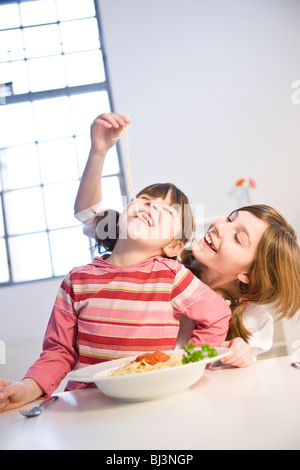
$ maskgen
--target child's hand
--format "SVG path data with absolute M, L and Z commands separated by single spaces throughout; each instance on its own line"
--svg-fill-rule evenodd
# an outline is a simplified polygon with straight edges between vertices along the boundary
M 14 382 L 4 379 L 0 379 L 0 413 L 4 411 L 20 407 L 34 400 L 43 394 L 43 392 L 36 382 L 31 379 L 26 379 L 21 382 Z
M 235 367 L 239 367 L 243 368 L 251 366 L 253 362 L 253 357 L 252 350 L 249 344 L 247 344 L 241 337 L 237 337 L 232 340 L 223 342 L 220 346 L 223 347 L 230 348 L 230 351 L 228 355 L 220 359 L 221 362 Z
M 97 153 L 106 153 L 116 142 L 122 131 L 124 127 L 130 123 L 130 120 L 126 117 L 118 113 L 104 113 L 96 118 L 91 126 L 91 132 L 92 150 Z

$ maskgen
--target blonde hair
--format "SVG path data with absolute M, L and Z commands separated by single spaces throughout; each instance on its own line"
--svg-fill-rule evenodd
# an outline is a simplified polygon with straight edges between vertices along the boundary
M 257 255 L 248 274 L 250 281 L 248 285 L 238 281 L 234 281 L 230 292 L 226 289 L 225 296 L 231 303 L 232 316 L 227 339 L 231 339 L 237 336 L 241 337 L 247 342 L 252 335 L 246 328 L 243 322 L 243 315 L 245 308 L 245 304 L 241 302 L 241 298 L 245 303 L 266 304 L 273 304 L 275 310 L 279 320 L 283 318 L 292 318 L 300 308 L 300 252 L 295 231 L 283 216 L 275 209 L 266 205 L 249 205 L 236 210 L 249 212 L 261 220 L 265 221 L 268 225 L 258 245 Z M 181 257 L 183 263 L 193 271 L 196 276 L 200 275 L 200 265 L 190 253 L 186 252 Z

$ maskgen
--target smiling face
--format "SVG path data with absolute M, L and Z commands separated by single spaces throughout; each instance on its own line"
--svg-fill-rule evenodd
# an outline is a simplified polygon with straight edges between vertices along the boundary
M 244 283 L 249 283 L 249 276 L 253 263 L 256 258 L 259 241 L 268 226 L 266 222 L 258 218 L 251 213 L 246 211 L 236 211 L 226 218 L 217 219 L 210 227 L 204 238 L 195 244 L 193 248 L 193 256 L 200 262 L 203 269 L 203 273 L 202 280 L 210 285 L 210 287 L 217 287 L 237 279 Z
M 180 228 L 180 214 L 171 203 L 170 194 L 167 194 L 166 198 L 158 197 L 152 197 L 146 194 L 141 194 L 135 201 L 131 202 L 127 208 L 128 226 L 130 232 L 133 236 L 135 230 L 140 237 L 153 240 L 157 239 L 161 239 L 169 241 L 175 237 L 175 232 Z
M 172 204 L 171 195 L 169 191 L 165 198 L 161 197 L 154 197 L 147 194 L 140 194 L 135 201 L 133 201 L 128 205 L 126 210 L 121 215 L 119 221 L 120 239 L 127 238 L 132 241 L 136 241 L 141 249 L 143 248 L 151 250 L 156 254 L 163 252 L 163 248 L 176 238 L 176 235 L 180 233 L 181 227 L 181 211 L 179 206 Z

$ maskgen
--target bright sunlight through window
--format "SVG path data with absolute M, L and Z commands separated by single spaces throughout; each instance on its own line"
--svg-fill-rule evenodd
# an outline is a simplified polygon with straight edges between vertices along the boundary
M 111 110 L 109 86 L 106 73 L 97 4 L 92 0 L 37 0 L 29 1 L 1 2 L 0 7 L 0 261 L 0 284 L 3 285 L 65 275 L 73 266 L 90 263 L 94 244 L 83 235 L 81 225 L 73 216 L 73 207 L 79 183 L 88 155 L 90 143 L 90 124 L 97 115 Z M 112 149 L 106 160 L 104 175 L 104 198 L 112 202 L 113 207 L 122 208 L 121 194 L 124 190 L 124 179 L 120 166 L 117 151 Z

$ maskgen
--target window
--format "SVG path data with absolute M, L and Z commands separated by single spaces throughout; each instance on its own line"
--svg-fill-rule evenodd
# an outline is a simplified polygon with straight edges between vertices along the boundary
M 79 183 L 88 155 L 90 143 L 90 124 L 97 115 L 111 110 L 111 102 L 100 32 L 97 5 L 93 0 L 36 0 L 26 1 L 0 2 L 0 11 L 0 285 L 10 284 L 64 275 L 74 266 L 91 262 L 93 244 L 82 233 L 82 227 L 73 214 L 73 206 Z M 104 198 L 110 200 L 115 208 L 122 209 L 122 195 L 125 187 L 124 179 L 117 150 L 113 148 L 107 158 L 104 171 Z

